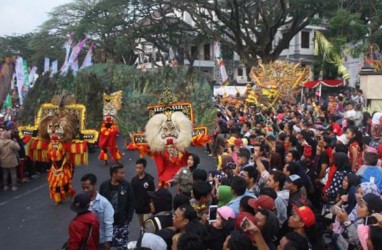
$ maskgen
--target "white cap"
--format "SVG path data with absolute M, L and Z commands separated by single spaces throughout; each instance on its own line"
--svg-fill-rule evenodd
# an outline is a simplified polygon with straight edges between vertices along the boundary
M 340 136 L 336 136 L 337 141 L 340 141 L 342 144 L 347 145 L 349 141 L 346 137 L 346 135 L 344 134 Z
M 294 124 L 293 129 L 296 133 L 301 133 L 301 128 L 296 125 L 295 126 Z

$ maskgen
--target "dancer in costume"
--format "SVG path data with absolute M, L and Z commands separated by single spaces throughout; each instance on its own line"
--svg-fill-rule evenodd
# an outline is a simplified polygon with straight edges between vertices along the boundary
M 52 164 L 48 175 L 48 182 L 50 194 L 50 198 L 57 204 L 61 203 L 65 200 L 74 196 L 75 192 L 72 186 L 72 181 L 74 170 L 74 166 L 79 166 L 87 164 L 88 158 L 87 141 L 95 142 L 98 136 L 98 132 L 93 130 L 84 130 L 85 110 L 85 106 L 78 104 L 64 105 L 65 95 L 58 98 L 60 105 L 52 103 L 42 104 L 37 116 L 37 125 L 31 126 L 19 126 L 20 135 L 27 144 L 26 154 L 34 161 L 49 162 Z
M 158 172 L 159 186 L 168 185 L 168 181 L 172 179 L 181 167 L 186 166 L 189 154 L 186 149 L 189 145 L 200 146 L 204 146 L 209 140 L 207 133 L 207 128 L 203 127 L 193 127 L 193 115 L 192 104 L 185 102 L 178 102 L 175 97 L 171 96 L 171 92 L 166 88 L 158 105 L 152 105 L 148 106 L 150 118 L 146 126 L 144 133 L 133 134 L 133 142 L 127 148 L 133 150 L 139 150 L 141 157 L 147 154 L 154 158 Z
M 119 129 L 115 123 L 115 119 L 117 112 L 121 107 L 122 97 L 122 91 L 118 91 L 110 95 L 104 94 L 103 121 L 100 132 L 99 139 L 99 146 L 101 150 L 99 157 L 99 160 L 104 160 L 106 166 L 109 158 L 108 151 L 113 159 L 116 163 L 122 156 L 119 150 L 116 142 L 116 138 L 119 133 Z

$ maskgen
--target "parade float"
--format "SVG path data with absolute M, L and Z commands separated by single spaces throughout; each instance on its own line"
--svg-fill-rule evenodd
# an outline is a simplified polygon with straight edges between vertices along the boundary
M 84 105 L 75 103 L 74 98 L 68 95 L 64 94 L 59 96 L 55 96 L 50 103 L 45 103 L 40 106 L 35 122 L 34 126 L 19 126 L 19 130 L 20 136 L 26 144 L 26 155 L 33 161 L 51 163 L 48 178 L 50 197 L 57 205 L 68 198 L 72 197 L 75 193 L 71 183 L 73 176 L 75 166 L 80 166 L 88 164 L 88 143 L 95 143 L 98 138 L 98 131 L 85 129 L 85 121 L 86 109 Z
M 188 102 L 179 102 L 167 87 L 163 93 L 157 104 L 147 106 L 149 117 L 144 132 L 132 134 L 132 142 L 127 147 L 128 150 L 138 150 L 141 157 L 148 155 L 155 160 L 159 181 L 159 185 L 167 185 L 167 183 L 177 172 L 181 167 L 186 166 L 188 155 L 187 148 L 190 146 L 204 146 L 209 140 L 207 128 L 203 126 L 194 126 L 194 114 L 192 104 Z

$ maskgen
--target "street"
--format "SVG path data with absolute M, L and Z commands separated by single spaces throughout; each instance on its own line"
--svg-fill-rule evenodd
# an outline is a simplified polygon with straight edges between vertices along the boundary
M 24 250 L 58 250 L 68 238 L 68 226 L 75 213 L 70 210 L 70 201 L 67 201 L 62 204 L 57 206 L 50 200 L 47 183 L 47 174 L 43 174 L 37 179 L 31 179 L 29 183 L 19 185 L 18 191 L 0 191 L 0 235 L 1 249 Z M 98 185 L 109 178 L 109 167 L 97 159 L 99 151 L 97 148 L 96 152 L 89 154 L 89 166 L 76 168 L 73 181 L 73 186 L 77 193 L 82 192 L 80 184 L 80 178 L 85 174 L 90 172 L 95 174 L 98 179 Z M 124 164 L 126 172 L 126 178 L 129 182 L 135 174 L 134 165 L 139 156 L 137 152 L 124 150 L 124 139 L 118 138 L 119 148 L 124 154 L 121 162 Z M 190 148 L 189 151 L 199 155 L 201 162 L 198 166 L 209 171 L 215 166 L 213 159 L 206 154 L 202 148 Z M 130 232 L 129 241 L 137 240 L 139 233 L 139 228 L 135 215 L 133 220 L 129 227 Z M 148 164 L 146 171 L 155 177 L 157 182 L 157 176 L 154 162 L 148 158 Z

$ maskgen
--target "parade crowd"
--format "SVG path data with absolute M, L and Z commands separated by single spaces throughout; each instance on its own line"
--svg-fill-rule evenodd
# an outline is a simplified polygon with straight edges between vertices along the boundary
M 64 244 L 63 249 L 147 249 L 158 250 L 171 249 L 176 250 L 229 249 L 233 250 L 256 249 L 262 250 L 271 249 L 301 250 L 316 249 L 381 249 L 382 235 L 382 170 L 381 166 L 382 152 L 381 136 L 382 130 L 382 112 L 368 113 L 362 111 L 365 101 L 359 89 L 348 95 L 342 94 L 325 98 L 307 97 L 300 103 L 285 100 L 275 107 L 259 106 L 230 101 L 218 96 L 216 123 L 211 142 L 205 149 L 216 159 L 216 164 L 210 172 L 205 171 L 198 155 L 190 154 L 186 163 L 169 182 L 157 189 L 156 180 L 145 171 L 147 161 L 143 158 L 138 159 L 135 165 L 136 175 L 130 180 L 126 179 L 123 164 L 115 164 L 110 167 L 110 179 L 98 184 L 96 175 L 89 173 L 81 177 L 82 192 L 74 197 L 71 208 L 77 215 L 69 224 L 69 240 Z M 4 190 L 17 190 L 17 179 L 24 183 L 49 167 L 37 168 L 25 158 L 24 146 L 18 135 L 15 121 L 2 115 L 0 119 L 2 130 L 0 141 L 0 160 Z M 140 238 L 129 239 L 129 224 L 136 215 L 140 226 Z M 169 191 L 175 188 L 175 196 Z

